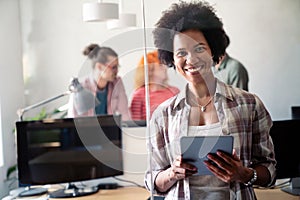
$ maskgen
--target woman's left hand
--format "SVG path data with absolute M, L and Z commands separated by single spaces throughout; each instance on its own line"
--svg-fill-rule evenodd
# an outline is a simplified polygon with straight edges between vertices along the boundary
M 218 150 L 216 154 L 208 154 L 207 156 L 209 160 L 205 161 L 204 162 L 204 163 L 211 172 L 216 176 L 223 181 L 227 183 L 234 182 L 232 181 L 244 182 L 245 178 L 246 180 L 249 173 L 249 169 L 243 165 L 241 161 L 237 155 L 235 150 L 233 150 L 233 154 L 229 155 L 223 152 L 219 151 Z

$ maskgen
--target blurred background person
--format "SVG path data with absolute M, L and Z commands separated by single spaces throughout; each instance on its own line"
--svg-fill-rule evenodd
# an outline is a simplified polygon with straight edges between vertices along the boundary
M 123 82 L 118 75 L 118 68 L 119 66 L 118 55 L 112 48 L 108 47 L 101 47 L 97 44 L 89 44 L 83 51 L 83 55 L 87 56 L 91 60 L 92 64 L 92 73 L 85 77 L 81 84 L 85 88 L 92 92 L 95 97 L 95 101 L 99 101 L 101 103 L 96 103 L 94 107 L 84 113 L 79 113 L 76 109 L 75 103 L 72 96 L 70 97 L 68 113 L 68 117 L 89 116 L 93 116 L 103 114 L 122 114 L 122 120 L 130 120 L 130 113 L 128 107 L 128 99 L 125 90 Z
M 245 90 L 248 91 L 248 85 L 249 79 L 247 70 L 241 62 L 229 56 L 229 55 L 226 51 L 224 55 L 225 56 L 222 56 L 218 64 L 217 64 L 213 67 L 213 71 L 216 77 L 228 84 Z M 225 39 L 226 37 L 226 50 L 230 43 L 230 41 L 229 36 L 226 33 Z
M 150 116 L 153 112 L 157 107 L 157 106 L 167 99 L 177 94 L 180 90 L 176 87 L 168 84 L 168 80 L 167 67 L 164 65 L 160 64 L 158 57 L 158 53 L 156 50 L 148 53 L 147 54 L 148 69 L 149 81 L 149 86 L 150 108 Z M 136 70 L 135 77 L 135 82 L 134 84 L 135 90 L 132 95 L 130 107 L 131 116 L 133 120 L 146 120 L 146 115 L 145 86 L 144 63 L 144 56 L 140 60 Z

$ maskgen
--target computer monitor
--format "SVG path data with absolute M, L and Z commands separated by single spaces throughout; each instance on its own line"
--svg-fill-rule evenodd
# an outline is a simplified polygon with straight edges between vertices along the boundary
M 114 176 L 123 175 L 122 135 L 121 122 L 121 115 L 100 115 L 96 117 L 87 117 L 56 119 L 33 121 L 16 121 L 17 139 L 18 178 L 21 186 L 27 186 L 51 184 L 68 183 L 66 188 L 48 194 L 53 198 L 81 196 L 94 193 L 98 191 L 98 187 L 83 188 L 75 186 L 75 182 Z
M 146 127 L 146 121 L 144 120 L 130 120 L 126 121 L 122 121 L 122 127 Z
M 292 106 L 291 109 L 292 119 L 300 119 L 300 106 Z
M 291 178 L 290 185 L 281 189 L 284 191 L 296 195 L 300 195 L 300 158 L 299 154 L 300 146 L 299 138 L 300 132 L 300 119 L 289 119 L 287 120 L 283 120 L 273 121 L 273 126 L 271 127 L 270 134 L 274 144 L 275 156 L 277 163 L 276 167 L 277 173 L 277 179 Z

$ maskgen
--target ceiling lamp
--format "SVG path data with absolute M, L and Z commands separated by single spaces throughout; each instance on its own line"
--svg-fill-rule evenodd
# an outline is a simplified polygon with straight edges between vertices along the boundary
M 107 28 L 110 29 L 123 28 L 132 27 L 136 26 L 136 16 L 135 14 L 127 13 L 121 13 L 119 14 L 120 18 L 116 20 L 113 20 L 107 21 Z
M 97 1 L 99 2 L 85 3 L 83 5 L 83 21 L 88 22 L 107 21 L 107 20 L 118 19 L 119 17 L 118 4 L 112 3 L 104 3 L 101 1 Z
M 107 28 L 110 29 L 123 28 L 132 27 L 136 26 L 136 14 L 128 13 L 123 13 L 123 7 L 122 0 L 120 0 L 119 3 L 120 6 L 119 19 L 115 19 L 113 20 L 107 21 Z

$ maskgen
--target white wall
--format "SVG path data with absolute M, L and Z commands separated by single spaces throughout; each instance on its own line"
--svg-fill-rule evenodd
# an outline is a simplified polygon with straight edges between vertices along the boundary
M 3 142 L 3 149 L 1 144 L 0 147 L 3 151 L 3 154 L 0 154 L 0 159 L 3 159 L 4 165 L 0 167 L 0 198 L 7 194 L 9 184 L 13 183 L 12 186 L 16 186 L 16 182 L 4 182 L 6 175 L 7 168 L 15 164 L 16 164 L 15 141 L 13 131 L 15 122 L 18 118 L 16 112 L 18 106 L 23 104 L 24 100 L 24 96 L 23 93 L 24 89 L 22 73 L 22 62 L 21 39 L 19 15 L 19 0 L 0 0 L 0 25 L 1 29 L 0 34 L 0 81 L 1 81 L 0 88 L 0 129 L 0 142 Z

